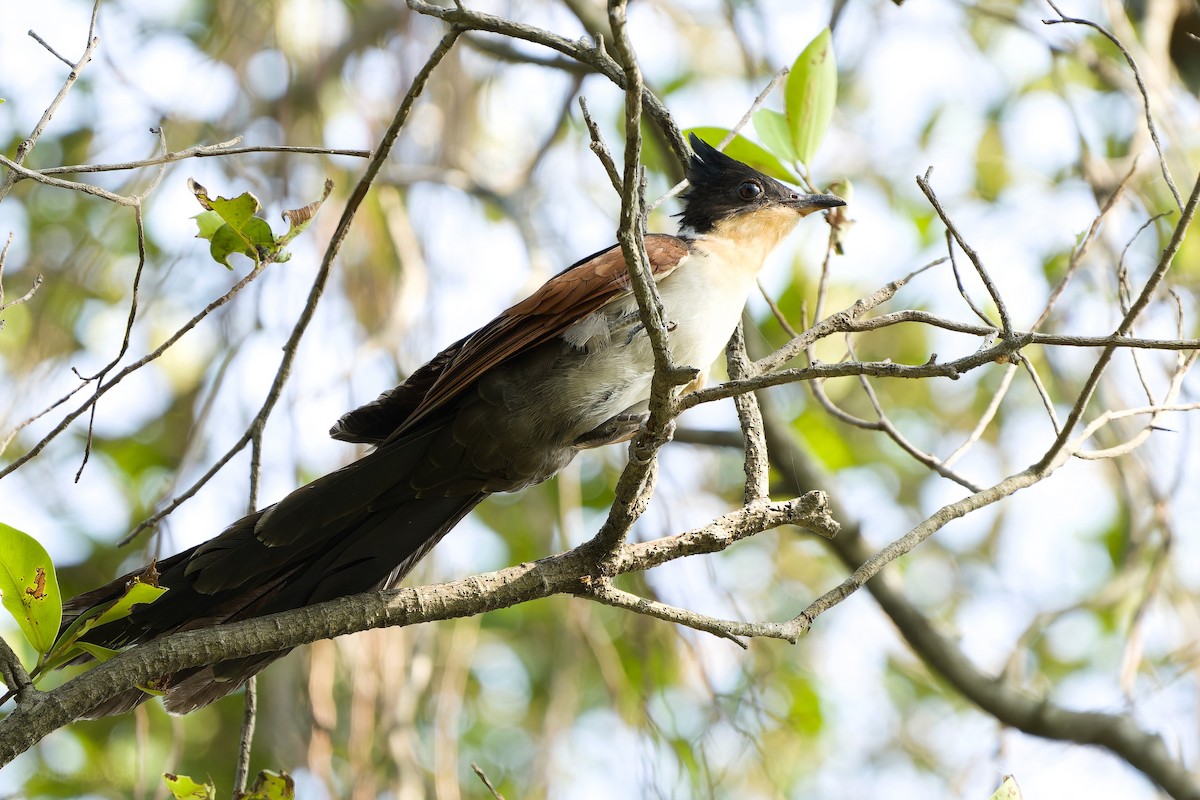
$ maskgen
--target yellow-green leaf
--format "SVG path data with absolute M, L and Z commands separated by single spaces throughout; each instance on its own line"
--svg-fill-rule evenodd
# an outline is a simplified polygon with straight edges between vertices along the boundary
M 44 655 L 51 648 L 61 623 L 62 613 L 62 601 L 54 566 L 46 550 L 32 536 L 0 522 L 0 593 L 4 607 L 13 615 L 28 640 L 39 654 Z
M 785 89 L 786 118 L 797 158 L 807 167 L 817 151 L 830 124 L 837 96 L 837 72 L 830 31 L 826 27 L 809 44 L 796 59 L 789 74 Z
M 87 642 L 77 642 L 76 645 L 79 649 L 93 656 L 98 662 L 102 663 L 107 661 L 119 654 L 119 650 L 105 647 Z
M 269 770 L 263 770 L 258 775 L 255 782 L 247 794 L 242 795 L 241 800 L 295 800 L 295 787 L 294 780 L 285 772 L 276 773 Z
M 151 603 L 168 589 L 155 584 L 157 573 L 149 573 L 141 578 L 134 578 L 128 586 L 124 595 L 106 606 L 101 605 L 84 612 L 71 623 L 54 644 L 53 648 L 34 675 L 56 668 L 78 656 L 80 652 L 88 652 L 100 660 L 104 660 L 78 640 L 95 627 L 127 617 L 132 611 L 134 605 Z
M 129 616 L 135 605 L 151 603 L 168 590 L 166 587 L 155 586 L 145 582 L 135 580 L 129 587 L 125 594 L 102 613 L 90 627 L 99 626 Z
M 780 180 L 795 183 L 799 180 L 776 156 L 759 145 L 738 134 L 732 139 L 723 152 L 763 173 Z M 729 134 L 728 129 L 708 126 L 689 129 L 684 134 L 694 133 L 701 139 L 715 147 Z
M 215 800 L 216 794 L 215 786 L 210 782 L 200 783 L 187 776 L 164 773 L 162 777 L 172 796 L 176 800 Z
M 1010 775 L 1005 777 L 999 788 L 990 796 L 989 800 L 1021 800 L 1022 795 L 1013 777 Z

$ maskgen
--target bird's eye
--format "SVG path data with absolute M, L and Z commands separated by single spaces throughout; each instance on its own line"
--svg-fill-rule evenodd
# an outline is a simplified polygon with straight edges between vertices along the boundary
M 751 180 L 743 182 L 739 187 L 738 192 L 740 198 L 746 201 L 754 201 L 761 197 L 764 191 L 760 183 Z

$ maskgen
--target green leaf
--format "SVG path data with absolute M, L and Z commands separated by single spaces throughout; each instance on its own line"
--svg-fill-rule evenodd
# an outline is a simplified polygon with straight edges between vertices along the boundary
M 786 116 L 782 113 L 769 109 L 760 109 L 753 114 L 753 123 L 756 131 L 768 149 L 772 151 L 782 159 L 792 163 L 799 160 L 794 147 Z
M 293 800 L 295 796 L 295 787 L 294 780 L 285 772 L 277 773 L 267 770 L 262 770 L 258 775 L 255 782 L 247 794 L 242 795 L 241 800 Z
M 1021 800 L 1022 795 L 1013 777 L 1010 775 L 1004 778 L 1002 783 L 998 789 L 989 797 L 989 800 Z
M 215 800 L 216 794 L 215 785 L 210 782 L 199 783 L 187 776 L 164 773 L 162 777 L 173 798 L 177 800 Z
M 770 176 L 786 182 L 796 183 L 798 179 L 776 156 L 761 146 L 737 134 L 723 151 L 728 155 Z M 715 147 L 729 134 L 728 129 L 709 126 L 689 129 L 684 134 L 693 133 L 706 142 Z
M 211 238 L 210 247 L 210 255 L 214 261 L 223 265 L 232 271 L 233 267 L 228 260 L 229 256 L 235 254 L 245 255 L 253 260 L 257 261 L 257 251 L 249 247 L 243 238 L 227 224 L 223 224 L 214 234 Z
M 809 44 L 796 59 L 789 74 L 785 89 L 786 117 L 796 155 L 807 167 L 817 151 L 829 126 L 837 96 L 837 72 L 830 31 L 826 27 Z
M 333 181 L 326 180 L 323 194 L 321 198 L 300 208 L 282 212 L 289 225 L 289 231 L 277 239 L 268 223 L 257 215 L 262 206 L 254 194 L 244 193 L 232 199 L 210 197 L 203 186 L 189 179 L 189 187 L 205 211 L 194 216 L 198 229 L 197 238 L 210 240 L 210 254 L 214 261 L 232 270 L 229 257 L 235 254 L 245 255 L 259 264 L 266 260 L 277 263 L 288 261 L 291 256 L 282 249 L 308 227 L 333 188 Z
M 209 198 L 203 188 L 196 185 L 207 202 L 207 208 L 217 213 L 224 221 L 236 230 L 241 230 L 255 215 L 261 208 L 261 204 L 253 194 L 246 192 L 232 199 L 220 198 Z M 201 201 L 203 206 L 205 201 Z
M 200 213 L 192 217 L 196 222 L 199 231 L 196 238 L 211 240 L 213 236 L 219 228 L 225 224 L 221 216 L 214 211 L 208 210 Z
M 47 552 L 33 537 L 0 522 L 0 592 L 4 606 L 15 618 L 26 637 L 40 655 L 45 655 L 51 647 L 58 632 L 62 617 L 62 601 L 54 566 Z
M 231 199 L 209 197 L 206 188 L 189 178 L 188 185 L 202 207 L 217 217 L 200 214 L 195 217 L 199 231 L 198 237 L 210 240 L 210 255 L 215 261 L 232 270 L 228 257 L 234 254 L 243 254 L 259 264 L 263 259 L 275 254 L 280 249 L 267 222 L 256 215 L 262 206 L 257 198 L 248 192 Z

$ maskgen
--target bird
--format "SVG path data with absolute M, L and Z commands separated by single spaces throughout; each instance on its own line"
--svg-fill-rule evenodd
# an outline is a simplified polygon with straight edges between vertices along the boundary
M 83 641 L 113 649 L 136 645 L 163 635 L 267 615 L 399 583 L 420 560 L 481 501 L 492 493 L 517 491 L 551 478 L 583 450 L 631 439 L 646 421 L 655 361 L 620 247 L 615 245 L 578 261 L 475 331 L 446 347 L 399 385 L 340 418 L 329 433 L 335 439 L 374 447 L 359 459 L 234 522 L 214 538 L 150 565 L 159 585 L 168 589 L 153 602 L 134 606 L 129 616 L 90 629 Z M 846 204 L 835 195 L 802 193 L 721 152 L 692 134 L 677 235 L 645 234 L 645 250 L 661 302 L 674 362 L 703 371 L 712 365 L 734 331 L 765 259 L 805 216 Z M 185 714 L 226 696 L 287 650 L 184 669 L 155 681 L 169 713 Z M 144 567 L 65 603 L 63 631 L 83 613 L 121 597 L 133 580 L 147 575 Z M 99 717 L 128 712 L 151 695 L 134 688 L 104 701 L 88 715 Z

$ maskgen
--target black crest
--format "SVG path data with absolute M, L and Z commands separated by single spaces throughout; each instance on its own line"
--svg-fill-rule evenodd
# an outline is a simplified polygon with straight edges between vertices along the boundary
M 689 228 L 700 234 L 710 232 L 716 223 L 731 216 L 756 210 L 771 204 L 794 203 L 801 197 L 795 190 L 741 162 L 722 153 L 702 140 L 693 133 L 688 136 L 694 152 L 687 166 L 686 175 L 690 185 L 683 195 L 684 209 L 679 215 L 681 227 Z

